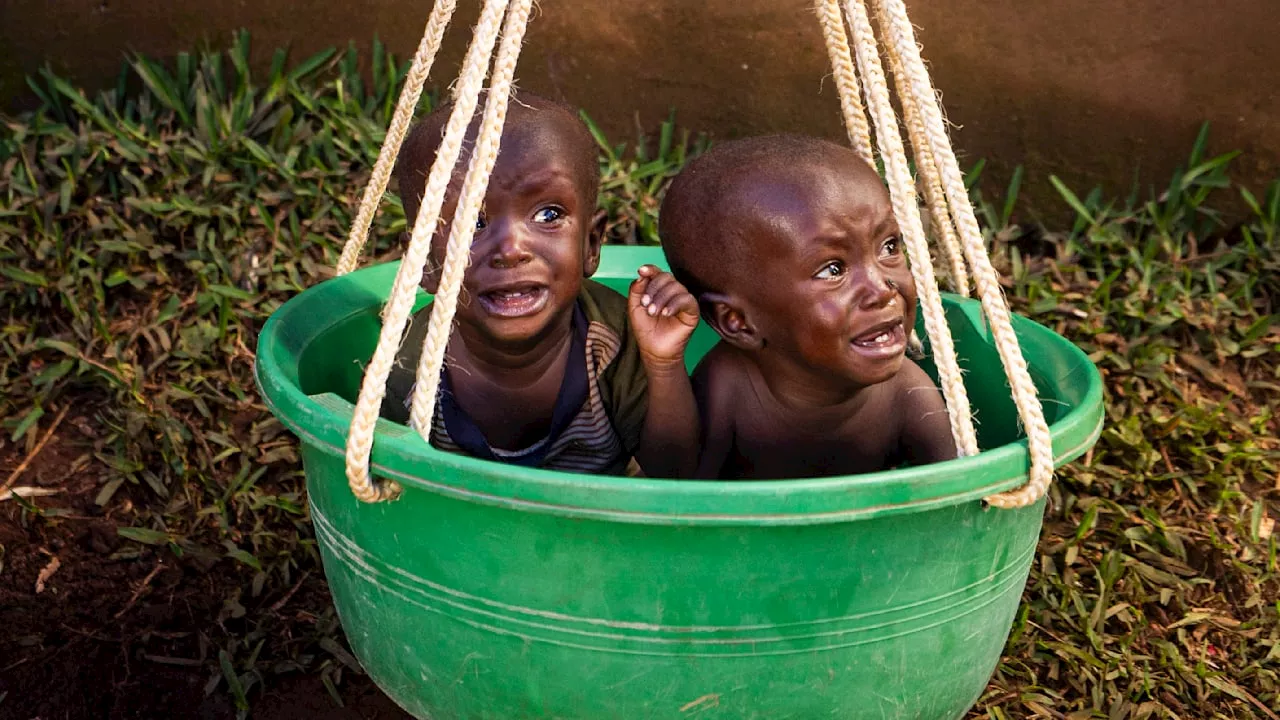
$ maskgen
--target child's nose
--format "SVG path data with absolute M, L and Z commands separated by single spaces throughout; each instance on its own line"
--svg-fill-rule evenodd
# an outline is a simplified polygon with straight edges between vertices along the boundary
M 860 307 L 881 307 L 887 304 L 893 299 L 897 292 L 894 282 L 878 268 L 873 267 L 866 270 L 862 275 L 862 281 L 857 288 L 855 300 Z
M 532 259 L 532 254 L 528 251 L 526 239 L 523 234 L 515 224 L 501 221 L 495 221 L 485 228 L 484 234 L 488 245 L 488 263 L 494 268 L 515 267 L 525 263 Z

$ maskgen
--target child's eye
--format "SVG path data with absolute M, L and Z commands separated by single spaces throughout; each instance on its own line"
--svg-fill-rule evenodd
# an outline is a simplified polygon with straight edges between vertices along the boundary
M 533 219 L 537 223 L 553 223 L 563 218 L 564 214 L 563 210 L 557 207 L 545 207 L 536 212 Z
M 818 279 L 833 279 L 842 276 L 845 272 L 845 267 L 843 263 L 839 261 L 831 261 L 824 266 L 814 277 Z
M 898 255 L 900 252 L 900 246 L 901 242 L 899 236 L 893 236 L 883 241 L 881 248 L 881 256 L 886 257 Z
M 485 217 L 483 213 L 482 213 L 477 216 L 476 225 L 476 230 L 481 230 L 485 228 L 487 224 Z

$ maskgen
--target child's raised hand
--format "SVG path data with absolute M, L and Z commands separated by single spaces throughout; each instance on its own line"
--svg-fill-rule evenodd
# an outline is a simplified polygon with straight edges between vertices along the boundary
M 670 274 L 652 265 L 644 265 L 638 269 L 638 278 L 631 284 L 628 297 L 629 318 L 643 357 L 650 363 L 677 364 L 683 369 L 685 347 L 699 321 L 697 301 L 689 291 Z

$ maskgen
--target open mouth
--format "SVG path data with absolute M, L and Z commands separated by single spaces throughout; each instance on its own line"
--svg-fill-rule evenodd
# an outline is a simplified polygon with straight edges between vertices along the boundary
M 905 351 L 907 339 L 903 322 L 901 318 L 876 325 L 867 331 L 855 337 L 850 341 L 853 348 L 862 354 L 877 357 L 889 357 Z
M 479 301 L 487 314 L 507 318 L 517 318 L 536 314 L 544 308 L 548 300 L 548 288 L 544 285 L 532 283 L 523 283 L 503 287 L 487 291 L 479 295 Z

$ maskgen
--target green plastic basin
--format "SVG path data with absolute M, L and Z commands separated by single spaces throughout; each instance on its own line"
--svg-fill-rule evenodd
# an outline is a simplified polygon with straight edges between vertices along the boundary
M 508 466 L 435 451 L 408 428 L 381 420 L 371 458 L 375 474 L 396 479 L 405 490 L 397 501 L 365 505 L 351 496 L 344 473 L 345 438 L 364 363 L 377 340 L 380 310 L 397 268 L 388 263 L 321 283 L 290 300 L 270 318 L 259 337 L 256 376 L 269 408 L 301 441 L 312 516 L 334 602 L 352 649 L 376 683 L 406 710 L 420 718 L 454 719 L 841 718 L 944 720 L 959 717 L 977 700 L 998 661 L 1034 556 L 1044 503 L 1021 510 L 985 509 L 979 498 L 1023 484 L 1029 459 L 1001 367 L 975 302 L 947 295 L 944 301 L 977 417 L 983 454 L 929 466 L 850 477 L 738 483 L 671 481 L 579 475 Z M 1100 375 L 1081 351 L 1046 328 L 1018 316 L 1014 325 L 1044 402 L 1059 465 L 1079 456 L 1097 439 L 1103 415 Z M 657 248 L 609 247 L 596 278 L 623 291 L 641 263 L 665 264 Z M 716 341 L 705 326 L 694 337 L 690 366 Z

